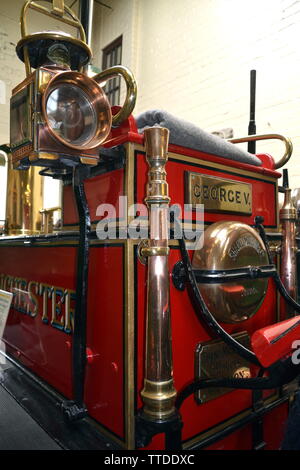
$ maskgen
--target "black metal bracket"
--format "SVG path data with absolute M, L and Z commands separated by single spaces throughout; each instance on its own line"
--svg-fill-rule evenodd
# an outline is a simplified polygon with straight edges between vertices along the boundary
M 86 355 L 87 306 L 88 271 L 89 261 L 89 238 L 91 227 L 90 215 L 85 192 L 84 181 L 87 176 L 89 169 L 81 165 L 77 165 L 73 171 L 73 188 L 79 219 L 79 240 L 77 256 L 76 302 L 74 320 L 74 329 L 72 341 L 72 381 L 73 401 L 66 401 L 62 407 L 62 411 L 67 418 L 72 421 L 83 418 L 88 413 L 84 402 L 84 388 L 86 365 L 87 360 Z
M 140 410 L 136 417 L 135 428 L 136 448 L 143 448 L 149 444 L 154 436 L 160 434 L 165 434 L 165 450 L 170 451 L 178 451 L 182 450 L 182 429 L 183 425 L 180 414 L 176 411 L 171 417 L 166 420 L 151 420 L 144 415 L 143 410 Z
M 177 290 L 184 291 L 188 280 L 186 274 L 183 261 L 178 261 L 174 266 L 172 272 L 172 280 L 174 285 Z
M 88 167 L 86 167 L 87 177 L 92 178 L 99 175 L 123 168 L 124 168 L 126 157 L 126 153 L 125 149 L 123 145 L 119 145 L 111 148 L 100 148 L 100 159 L 97 165 Z M 68 172 L 60 177 L 65 185 L 70 185 L 72 182 L 72 173 Z
M 72 422 L 77 421 L 83 418 L 87 415 L 87 410 L 85 406 L 80 407 L 78 404 L 73 401 L 69 400 L 71 401 L 66 401 L 61 404 L 61 410 L 66 420 Z
M 225 270 L 201 270 L 193 269 L 194 274 L 197 282 L 201 283 L 210 284 L 229 282 L 246 279 L 252 279 L 267 278 L 276 275 L 277 271 L 275 265 L 271 264 L 270 265 L 260 266 L 253 266 L 244 268 Z M 184 291 L 187 279 L 183 263 L 184 262 L 180 261 L 174 265 L 172 273 L 172 278 L 174 286 L 179 290 Z
M 264 406 L 264 399 L 262 390 L 252 390 L 252 408 L 254 412 L 258 413 L 259 417 L 253 421 L 252 426 L 252 449 L 256 451 L 265 449 L 266 443 L 264 440 L 264 431 L 263 414 Z M 259 372 L 259 377 L 263 377 L 264 372 L 263 368 Z

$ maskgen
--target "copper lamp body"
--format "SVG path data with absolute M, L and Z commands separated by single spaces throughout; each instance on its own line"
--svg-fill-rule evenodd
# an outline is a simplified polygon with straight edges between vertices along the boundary
M 99 158 L 99 148 L 109 135 L 112 125 L 118 125 L 129 116 L 134 107 L 136 99 L 136 82 L 130 71 L 121 65 L 105 70 L 92 78 L 87 75 L 86 68 L 93 54 L 86 42 L 84 29 L 77 17 L 63 2 L 52 1 L 50 9 L 30 0 L 24 4 L 21 15 L 21 38 L 16 47 L 17 56 L 25 63 L 26 79 L 13 90 L 11 101 L 11 131 L 10 144 L 14 168 L 25 169 L 31 165 L 42 166 L 63 171 L 80 163 L 91 165 L 97 165 Z M 27 34 L 26 15 L 31 8 L 45 15 L 53 17 L 63 23 L 73 26 L 79 31 L 80 39 L 63 32 L 50 31 Z M 124 105 L 117 115 L 112 117 L 111 109 L 107 98 L 99 83 L 120 74 L 126 82 L 127 93 Z

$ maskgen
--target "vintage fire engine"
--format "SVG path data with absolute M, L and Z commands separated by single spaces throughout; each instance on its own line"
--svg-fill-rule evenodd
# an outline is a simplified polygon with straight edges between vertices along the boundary
M 11 101 L 11 142 L 5 148 L 9 157 L 6 232 L 0 239 L 0 289 L 14 293 L 3 337 L 7 360 L 16 365 L 12 372 L 5 372 L 0 382 L 63 447 L 77 449 L 279 449 L 290 405 L 295 392 L 300 368 L 294 344 L 300 337 L 300 309 L 296 293 L 296 214 L 287 180 L 281 189 L 285 199 L 280 212 L 278 202 L 278 170 L 292 154 L 291 141 L 280 135 L 253 135 L 228 142 L 195 129 L 180 140 L 180 124 L 166 113 L 145 113 L 136 120 L 132 116 L 136 95 L 136 84 L 131 72 L 123 66 L 117 66 L 91 77 L 87 68 L 91 55 L 82 25 L 69 8 L 54 0 L 49 9 L 27 0 L 21 15 L 22 38 L 17 45 L 17 55 L 26 65 L 26 79 L 13 90 Z M 30 7 L 79 28 L 80 39 L 58 32 L 27 33 L 25 17 Z M 42 208 L 43 177 L 59 178 L 63 184 L 61 225 L 53 226 L 52 217 L 56 208 Z M 234 144 L 271 138 L 283 140 L 285 153 L 277 164 L 269 154 L 254 155 L 241 150 Z M 105 94 L 99 84 L 117 75 L 125 78 L 127 93 L 124 107 L 111 109 Z M 196 204 L 204 204 L 204 231 L 195 247 L 193 240 L 198 224 Z M 135 228 L 142 236 L 129 237 L 128 227 Z M 135 203 L 139 214 L 129 211 Z M 163 120 L 171 121 L 170 133 Z M 184 203 L 190 205 L 183 214 Z

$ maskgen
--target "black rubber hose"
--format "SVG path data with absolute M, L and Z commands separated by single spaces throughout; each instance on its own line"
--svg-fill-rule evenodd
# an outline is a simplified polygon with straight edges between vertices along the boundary
M 291 358 L 279 361 L 271 366 L 267 369 L 268 377 L 261 377 L 265 370 L 260 370 L 258 377 L 241 379 L 239 378 L 223 378 L 203 379 L 192 382 L 182 389 L 182 391 L 178 394 L 175 406 L 179 409 L 186 398 L 187 398 L 194 393 L 204 388 L 218 387 L 238 389 L 259 390 L 274 389 L 282 386 L 294 380 L 300 374 L 300 365 L 294 364 Z
M 229 378 L 221 379 L 204 379 L 197 381 L 193 382 L 187 386 L 178 394 L 175 405 L 178 410 L 184 401 L 191 395 L 196 392 L 202 389 L 207 388 L 216 387 L 242 389 L 262 390 L 275 388 L 273 381 L 268 378 L 256 377 L 258 378 L 240 379 Z

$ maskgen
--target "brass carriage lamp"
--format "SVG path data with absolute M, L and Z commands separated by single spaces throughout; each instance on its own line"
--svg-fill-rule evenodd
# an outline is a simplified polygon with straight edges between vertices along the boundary
M 26 168 L 30 165 L 43 166 L 56 169 L 72 166 L 79 162 L 86 164 L 95 165 L 98 161 L 99 147 L 109 135 L 112 125 L 117 125 L 130 114 L 134 107 L 136 96 L 136 83 L 131 73 L 127 68 L 120 66 L 113 67 L 91 78 L 86 74 L 85 67 L 90 61 L 92 54 L 86 42 L 84 29 L 76 16 L 61 0 L 53 0 L 49 9 L 30 0 L 24 4 L 21 15 L 21 38 L 16 47 L 17 56 L 25 63 L 26 79 L 13 90 L 11 100 L 10 143 L 14 168 Z M 51 31 L 27 34 L 26 21 L 26 14 L 29 8 L 59 20 L 78 29 L 80 34 L 80 40 L 63 32 Z M 99 83 L 120 74 L 125 80 L 127 88 L 127 96 L 123 107 L 116 116 L 112 116 L 109 102 Z

